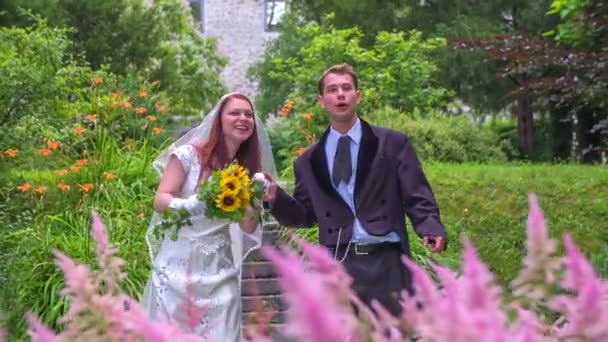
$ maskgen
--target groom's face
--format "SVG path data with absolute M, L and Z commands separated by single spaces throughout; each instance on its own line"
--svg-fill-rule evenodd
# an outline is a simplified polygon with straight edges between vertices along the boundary
M 326 75 L 323 81 L 323 93 L 317 97 L 320 105 L 325 111 L 329 113 L 331 120 L 340 121 L 352 121 L 356 115 L 356 110 L 360 101 L 360 92 L 355 88 L 353 80 L 351 76 L 347 74 L 341 74 L 331 73 Z

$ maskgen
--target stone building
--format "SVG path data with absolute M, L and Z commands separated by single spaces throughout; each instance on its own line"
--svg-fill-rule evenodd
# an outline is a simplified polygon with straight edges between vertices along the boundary
M 250 65 L 260 58 L 264 51 L 267 42 L 277 36 L 277 25 L 285 10 L 286 0 L 184 0 L 189 2 L 195 18 L 199 24 L 203 35 L 218 38 L 220 53 L 230 61 L 222 73 L 221 77 L 229 91 L 240 91 L 254 98 L 257 86 L 247 79 L 246 73 Z

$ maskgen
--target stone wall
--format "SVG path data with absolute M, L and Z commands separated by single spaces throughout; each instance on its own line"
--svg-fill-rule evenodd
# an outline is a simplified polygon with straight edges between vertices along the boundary
M 269 32 L 265 30 L 265 0 L 204 0 L 204 24 L 203 35 L 217 37 L 219 41 L 219 50 L 229 61 L 221 76 L 229 91 L 238 91 L 254 97 L 256 90 L 256 85 L 249 81 L 246 76 L 247 68 L 261 57 L 267 42 L 277 36 L 277 32 Z

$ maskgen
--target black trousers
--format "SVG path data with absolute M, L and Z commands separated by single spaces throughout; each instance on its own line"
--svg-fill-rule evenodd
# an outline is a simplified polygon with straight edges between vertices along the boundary
M 399 303 L 402 290 L 407 290 L 411 295 L 412 291 L 412 280 L 411 273 L 401 260 L 402 252 L 399 243 L 382 243 L 362 246 L 351 244 L 347 251 L 347 245 L 339 245 L 337 254 L 335 247 L 329 248 L 332 255 L 336 255 L 338 260 L 343 260 L 343 265 L 353 280 L 352 288 L 362 301 L 369 305 L 374 298 L 381 303 L 386 309 L 394 315 L 400 315 L 403 309 Z

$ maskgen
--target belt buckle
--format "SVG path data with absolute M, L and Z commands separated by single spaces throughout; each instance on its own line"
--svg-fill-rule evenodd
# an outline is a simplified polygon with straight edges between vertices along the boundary
M 359 251 L 358 247 L 361 246 L 368 246 L 368 244 L 366 243 L 356 243 L 354 247 L 355 247 L 355 254 L 358 255 L 367 255 L 370 253 L 367 251 Z

